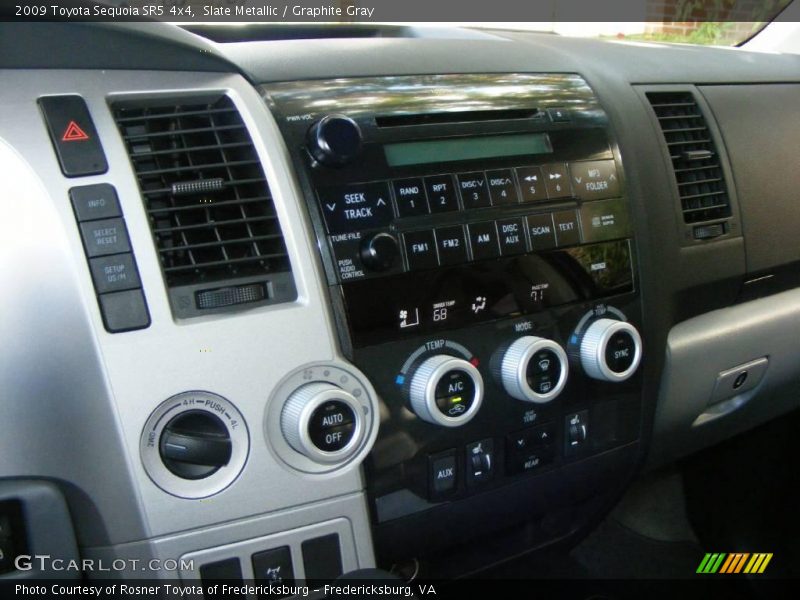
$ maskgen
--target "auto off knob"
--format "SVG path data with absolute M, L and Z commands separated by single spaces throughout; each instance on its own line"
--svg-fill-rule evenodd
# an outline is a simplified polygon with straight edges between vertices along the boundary
M 504 352 L 499 373 L 502 384 L 508 394 L 519 400 L 536 403 L 546 403 L 557 397 L 565 387 L 568 376 L 568 361 L 566 353 L 560 345 L 552 340 L 534 336 L 524 336 L 514 341 Z
M 317 462 L 326 463 L 342 462 L 359 449 L 365 433 L 365 426 L 360 404 L 352 394 L 330 383 L 316 382 L 302 386 L 289 396 L 281 412 L 280 424 L 283 435 L 290 446 L 298 452 Z
M 466 360 L 448 355 L 435 355 L 423 361 L 410 377 L 409 398 L 411 408 L 415 414 L 426 422 L 447 427 L 456 427 L 466 424 L 477 414 L 482 402 L 484 389 L 483 379 L 478 369 Z
M 586 374 L 590 377 L 601 381 L 620 382 L 624 381 L 631 377 L 640 364 L 642 353 L 642 343 L 640 335 L 636 328 L 628 322 L 605 318 L 601 318 L 591 322 L 581 337 L 579 354 L 581 366 Z

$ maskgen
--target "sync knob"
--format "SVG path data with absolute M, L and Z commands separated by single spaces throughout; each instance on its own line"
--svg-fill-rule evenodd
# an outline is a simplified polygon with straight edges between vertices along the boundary
M 411 408 L 416 415 L 427 422 L 447 427 L 456 427 L 466 424 L 476 415 L 482 402 L 484 388 L 481 373 L 470 363 L 463 359 L 447 355 L 436 355 L 427 359 L 418 366 L 411 376 L 409 390 L 409 399 Z
M 359 449 L 365 432 L 364 418 L 360 404 L 352 394 L 330 383 L 314 382 L 302 386 L 289 396 L 281 412 L 280 424 L 283 435 L 290 446 L 298 452 L 317 462 L 326 463 L 340 462 L 348 458 Z
M 579 348 L 580 363 L 585 373 L 590 377 L 601 381 L 620 382 L 624 381 L 631 377 L 638 367 L 641 360 L 642 350 L 642 340 L 637 330 L 631 323 L 605 318 L 601 318 L 592 322 L 583 333 Z
M 328 115 L 315 123 L 308 132 L 306 141 L 307 149 L 314 160 L 326 166 L 333 167 L 340 167 L 351 161 L 360 153 L 362 145 L 362 138 L 361 131 L 357 123 L 344 115 Z
M 499 373 L 502 384 L 508 394 L 519 400 L 536 403 L 545 403 L 551 401 L 560 394 L 566 384 L 568 376 L 568 360 L 565 352 L 560 345 L 552 340 L 533 336 L 524 336 L 514 341 L 504 352 L 500 366 Z

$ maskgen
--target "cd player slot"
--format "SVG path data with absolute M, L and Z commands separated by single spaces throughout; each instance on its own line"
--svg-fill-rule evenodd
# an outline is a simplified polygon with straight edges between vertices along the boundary
M 471 111 L 440 112 L 396 115 L 375 116 L 375 122 L 377 127 L 381 128 L 458 123 L 469 123 L 504 120 L 544 119 L 546 113 L 536 108 L 530 109 L 502 109 Z

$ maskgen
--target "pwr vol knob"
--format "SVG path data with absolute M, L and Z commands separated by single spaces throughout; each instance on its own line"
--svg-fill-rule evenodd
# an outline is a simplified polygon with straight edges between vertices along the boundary
M 336 463 L 347 459 L 360 448 L 365 430 L 364 419 L 359 402 L 352 394 L 330 383 L 314 382 L 303 386 L 290 395 L 285 404 L 281 413 L 281 429 L 286 440 L 293 449 L 311 459 L 321 463 Z

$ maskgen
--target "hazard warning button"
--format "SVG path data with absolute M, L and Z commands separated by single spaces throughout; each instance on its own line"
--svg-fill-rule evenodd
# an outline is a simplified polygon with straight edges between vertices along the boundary
M 75 95 L 41 97 L 38 101 L 63 173 L 68 177 L 74 177 L 101 174 L 109 170 L 103 149 L 83 98 Z

